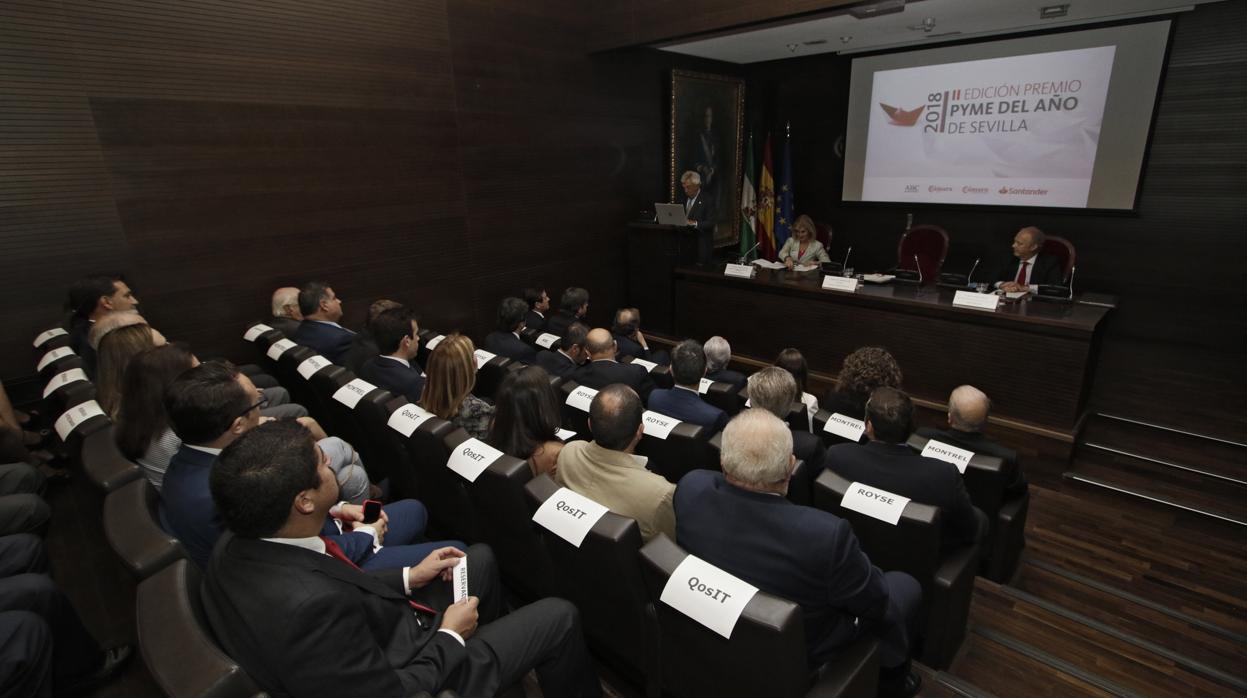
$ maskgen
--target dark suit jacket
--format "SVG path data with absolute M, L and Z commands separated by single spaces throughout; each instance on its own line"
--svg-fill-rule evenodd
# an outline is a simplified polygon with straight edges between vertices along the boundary
M 632 387 L 646 403 L 655 386 L 647 371 L 643 367 L 624 364 L 611 360 L 588 361 L 575 370 L 570 376 L 578 383 L 599 390 L 611 384 L 622 383 Z
M 1060 285 L 1063 281 L 1064 271 L 1060 262 L 1057 258 L 1051 255 L 1037 254 L 1033 261 L 1034 265 L 1029 283 L 1033 285 Z M 998 282 L 1014 281 L 1017 277 L 1020 261 L 1014 256 L 1010 256 L 999 261 L 994 280 Z
M 835 650 L 855 638 L 854 618 L 882 620 L 890 597 L 881 571 L 872 565 L 860 547 L 849 523 L 825 511 L 793 504 L 784 497 L 747 491 L 728 484 L 720 472 L 696 469 L 681 479 L 674 496 L 678 544 L 691 553 L 770 593 L 801 605 L 811 667 L 827 662 Z
M 959 471 L 950 463 L 919 455 L 906 445 L 872 441 L 865 444 L 838 444 L 827 450 L 826 467 L 848 480 L 879 488 L 921 503 L 939 507 L 944 521 L 942 535 L 943 547 L 947 549 L 973 543 L 979 538 L 978 520 Z
M 1027 492 L 1027 481 L 1018 460 L 1016 451 L 994 442 L 980 432 L 966 432 L 951 428 L 943 430 L 927 427 L 918 430 L 919 435 L 938 440 L 973 452 L 1000 458 L 1005 462 L 1006 473 L 1005 499 L 1011 499 Z
M 93 324 L 90 320 L 78 317 L 73 317 L 68 328 L 69 334 L 69 345 L 82 360 L 84 365 L 84 371 L 90 378 L 95 379 L 95 374 L 97 357 L 96 352 L 91 346 L 88 339 L 89 332 Z
M 346 329 L 322 322 L 309 320 L 305 320 L 300 323 L 299 328 L 292 340 L 296 343 L 310 348 L 336 364 L 342 364 L 344 359 L 354 340 L 356 333 Z
M 363 379 L 396 395 L 404 396 L 411 404 L 419 401 L 425 380 L 421 375 L 421 368 L 413 360 L 410 368 L 395 360 L 382 356 L 376 356 L 362 366 L 360 374 Z
M 530 309 L 527 313 L 525 319 L 525 326 L 531 329 L 539 331 L 545 331 L 546 322 L 546 318 L 534 310 Z
M 649 360 L 650 358 L 650 352 L 630 337 L 622 335 L 616 334 L 613 336 L 617 343 L 618 355 L 620 357 L 629 356 Z
M 677 387 L 669 389 L 659 389 L 652 391 L 647 404 L 650 409 L 661 414 L 708 428 L 711 434 L 721 431 L 726 425 L 729 418 L 724 411 L 704 401 L 697 392 Z
M 699 193 L 691 208 L 686 213 L 687 218 L 695 221 L 696 227 L 699 231 L 710 230 L 714 229 L 715 224 L 713 212 L 707 199 L 705 190 L 703 188 Z M 682 200 L 682 204 L 687 202 L 687 196 Z
M 744 388 L 747 383 L 747 378 L 743 373 L 728 369 L 719 369 L 721 370 L 707 373 L 706 377 L 712 381 L 732 383 L 738 391 Z
M 558 351 L 542 350 L 537 353 L 535 363 L 543 368 L 549 373 L 554 376 L 564 377 L 570 375 L 578 368 L 578 364 L 575 363 L 565 355 Z
M 467 656 L 467 650 L 448 634 L 437 632 L 440 617 L 422 627 L 404 593 L 401 568 L 366 574 L 334 558 L 295 546 L 225 535 L 214 553 L 201 592 L 207 618 L 228 655 L 235 658 L 262 689 L 275 696 L 407 696 L 423 690 L 435 694 Z
M 821 437 L 808 431 L 791 429 L 793 440 L 793 453 L 797 459 L 804 461 L 808 478 L 812 483 L 825 467 L 827 449 Z
M 355 335 L 343 357 L 341 363 L 358 376 L 364 364 L 375 357 L 379 356 L 380 352 L 376 341 L 368 331 L 364 330 Z
M 545 331 L 552 334 L 562 337 L 566 336 L 568 328 L 575 322 L 579 320 L 575 315 L 560 309 L 552 314 L 548 315 L 546 321 Z
M 286 317 L 278 317 L 274 316 L 267 319 L 264 323 L 281 332 L 287 339 L 292 339 L 298 330 L 301 321 Z
M 487 351 L 530 365 L 535 364 L 537 352 L 535 348 L 524 341 L 511 332 L 494 331 L 487 335 L 484 345 Z

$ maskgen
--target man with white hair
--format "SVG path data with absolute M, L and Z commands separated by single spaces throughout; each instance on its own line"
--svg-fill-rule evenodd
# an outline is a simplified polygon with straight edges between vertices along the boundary
M 271 302 L 271 317 L 266 324 L 282 332 L 285 337 L 289 338 L 293 337 L 303 319 L 299 306 L 298 299 L 299 289 L 295 287 L 283 287 L 275 290 L 272 295 Z
M 991 402 L 986 394 L 971 385 L 963 385 L 954 389 L 950 395 L 947 421 L 950 428 L 941 430 L 931 427 L 920 428 L 917 434 L 977 453 L 1001 458 L 1011 475 L 1005 489 L 1005 497 L 1010 499 L 1027 492 L 1027 481 L 1018 461 L 1017 452 L 991 440 L 982 433 L 990 415 Z
M 1034 226 L 1021 228 L 1015 235 L 1011 249 L 1012 255 L 997 267 L 996 278 L 996 287 L 1008 292 L 1035 292 L 1040 285 L 1062 284 L 1064 273 L 1060 260 L 1053 256 L 1040 254 L 1047 238 L 1042 230 Z
M 914 695 L 922 683 L 909 669 L 909 639 L 922 595 L 918 581 L 903 572 L 880 572 L 862 551 L 849 523 L 828 512 L 794 504 L 785 498 L 794 464 L 789 426 L 765 409 L 753 408 L 736 416 L 722 433 L 721 472 L 697 469 L 681 479 L 674 496 L 677 542 L 689 552 L 770 593 L 801 605 L 810 667 L 818 667 L 864 633 L 879 637 L 882 668 L 880 690 L 883 695 Z
M 741 373 L 727 368 L 731 360 L 732 355 L 730 343 L 724 338 L 716 335 L 707 340 L 704 347 L 707 362 L 706 377 L 711 381 L 731 383 L 737 391 L 743 388 L 746 382 L 746 376 Z
M 697 229 L 698 253 L 698 263 L 708 263 L 713 250 L 712 243 L 715 227 L 713 205 L 703 193 L 701 188 L 702 178 L 697 172 L 691 170 L 683 173 L 680 180 L 685 196 L 683 202 L 687 225 Z
M 753 407 L 767 410 L 782 420 L 786 419 L 793 402 L 800 400 L 800 392 L 797 387 L 796 380 L 790 372 L 777 366 L 770 366 L 751 375 L 747 380 L 749 401 Z M 795 457 L 805 463 L 805 478 L 811 484 L 825 467 L 826 447 L 821 437 L 806 430 L 792 429 L 793 444 L 792 451 Z

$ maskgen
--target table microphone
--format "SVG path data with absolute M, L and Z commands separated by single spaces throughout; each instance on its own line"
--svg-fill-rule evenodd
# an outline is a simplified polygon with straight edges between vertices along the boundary
M 976 259 L 969 272 L 967 275 L 967 279 L 966 284 L 968 286 L 972 285 L 971 279 L 973 274 L 980 262 L 981 257 Z
M 919 278 L 919 282 L 920 286 L 924 281 L 919 261 L 919 257 L 916 253 L 913 257 L 915 262 L 916 268 Z
M 741 264 L 746 264 L 748 255 L 752 254 L 760 245 L 760 241 L 757 243 L 745 253 L 740 256 L 738 263 Z
M 851 254 L 853 247 L 850 245 L 847 250 L 844 260 L 842 264 L 842 270 L 847 269 L 847 262 Z

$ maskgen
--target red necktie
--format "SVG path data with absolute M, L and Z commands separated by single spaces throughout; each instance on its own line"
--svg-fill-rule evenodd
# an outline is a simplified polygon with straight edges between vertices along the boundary
M 1018 274 L 1015 283 L 1022 285 L 1026 285 L 1026 271 L 1029 261 L 1022 261 L 1020 264 Z
M 337 543 L 331 539 L 324 536 L 320 536 L 326 547 L 326 552 L 332 557 L 344 562 L 357 570 L 363 570 L 348 557 Z M 435 616 L 437 612 L 433 609 L 413 601 L 407 600 L 413 609 Z

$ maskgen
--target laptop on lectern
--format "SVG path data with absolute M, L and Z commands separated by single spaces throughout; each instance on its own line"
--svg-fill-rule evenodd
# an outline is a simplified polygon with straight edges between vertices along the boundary
M 662 203 L 655 203 L 656 217 L 656 222 L 662 224 L 680 226 L 687 226 L 687 215 L 682 204 Z

